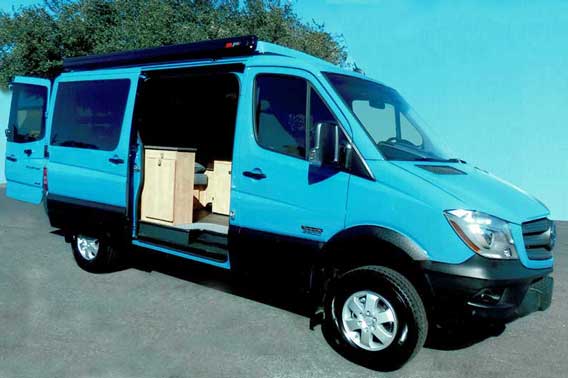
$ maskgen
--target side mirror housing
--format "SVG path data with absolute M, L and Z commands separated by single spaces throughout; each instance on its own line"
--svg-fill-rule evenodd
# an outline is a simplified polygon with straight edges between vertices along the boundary
M 326 165 L 338 165 L 340 162 L 340 158 L 339 137 L 340 133 L 339 126 L 333 123 L 320 123 L 316 125 L 315 136 L 315 146 L 310 149 L 308 160 L 309 160 L 310 165 L 320 167 Z

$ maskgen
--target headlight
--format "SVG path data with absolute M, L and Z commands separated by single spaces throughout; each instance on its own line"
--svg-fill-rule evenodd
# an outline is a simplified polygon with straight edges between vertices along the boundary
M 474 211 L 458 209 L 445 211 L 444 214 L 452 227 L 465 244 L 475 252 L 484 257 L 496 259 L 514 259 L 518 258 L 511 232 L 508 223 L 500 219 L 484 213 Z

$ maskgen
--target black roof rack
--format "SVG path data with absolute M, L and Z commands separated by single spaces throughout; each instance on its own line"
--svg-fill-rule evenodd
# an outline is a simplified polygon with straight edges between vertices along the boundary
M 135 50 L 98 55 L 69 58 L 65 58 L 63 64 L 64 71 L 77 71 L 116 67 L 132 66 L 172 62 L 196 59 L 217 59 L 226 57 L 243 56 L 249 56 L 256 53 L 258 38 L 253 35 L 230 38 L 205 41 L 185 44 L 171 45 L 160 47 Z

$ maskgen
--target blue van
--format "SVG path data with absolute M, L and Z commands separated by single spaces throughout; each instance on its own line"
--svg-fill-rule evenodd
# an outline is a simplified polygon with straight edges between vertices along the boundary
M 257 269 L 301 278 L 337 350 L 346 357 L 381 371 L 401 367 L 422 348 L 430 326 L 444 320 L 472 318 L 503 322 L 550 307 L 552 292 L 553 249 L 557 233 L 546 206 L 524 191 L 445 152 L 396 90 L 361 74 L 340 68 L 314 57 L 249 36 L 64 60 L 64 72 L 53 81 L 20 76 L 14 79 L 6 158 L 7 196 L 45 206 L 51 225 L 64 231 L 79 267 L 91 272 L 109 271 L 122 251 L 140 247 L 238 272 Z

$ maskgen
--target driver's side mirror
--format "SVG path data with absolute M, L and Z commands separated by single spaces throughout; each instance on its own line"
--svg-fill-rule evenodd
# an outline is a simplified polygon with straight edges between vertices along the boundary
M 320 167 L 326 165 L 338 165 L 340 162 L 340 158 L 339 137 L 340 133 L 339 126 L 333 123 L 320 123 L 316 125 L 315 136 L 315 146 L 310 150 L 308 158 L 310 165 Z

